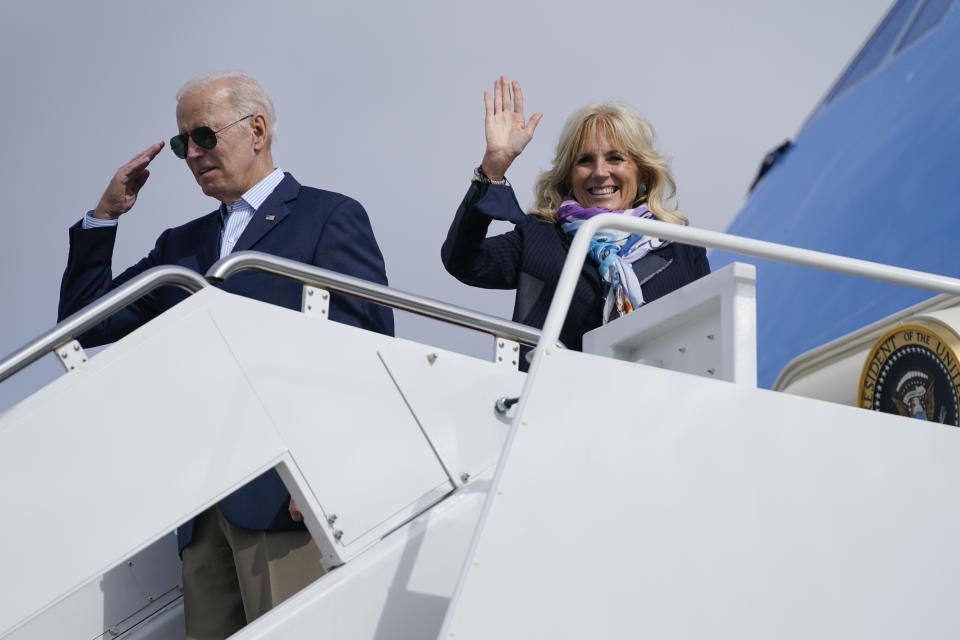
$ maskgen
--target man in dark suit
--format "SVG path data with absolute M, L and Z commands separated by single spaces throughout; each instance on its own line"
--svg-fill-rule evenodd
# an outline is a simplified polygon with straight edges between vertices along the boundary
M 274 167 L 270 148 L 276 125 L 273 105 L 258 81 L 239 72 L 204 75 L 188 82 L 178 93 L 176 116 L 180 134 L 171 139 L 171 149 L 184 160 L 203 192 L 221 202 L 218 210 L 163 233 L 147 256 L 113 279 L 111 265 L 118 218 L 132 208 L 149 174 L 147 167 L 163 147 L 163 141 L 150 146 L 117 171 L 94 210 L 70 229 L 70 252 L 61 287 L 59 314 L 61 319 L 147 269 L 160 264 L 176 264 L 204 273 L 216 260 L 235 250 L 252 249 L 304 262 L 386 285 L 387 281 L 382 256 L 362 205 L 343 195 L 302 186 L 291 176 Z M 302 516 L 273 469 L 203 513 L 178 531 L 182 554 L 187 638 L 224 638 L 322 575 L 319 552 L 302 523 Z M 185 292 L 164 286 L 80 337 L 83 344 L 94 345 L 117 340 L 183 299 Z M 245 272 L 232 277 L 223 286 L 223 290 L 294 309 L 300 309 L 301 285 L 264 273 Z M 345 296 L 331 296 L 329 318 L 392 336 L 393 320 L 390 310 Z

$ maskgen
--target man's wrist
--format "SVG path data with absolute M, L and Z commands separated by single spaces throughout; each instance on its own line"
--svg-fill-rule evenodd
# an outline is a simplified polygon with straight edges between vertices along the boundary
M 96 217 L 95 210 L 86 211 L 82 224 L 82 229 L 88 229 L 110 227 L 114 227 L 118 225 L 117 219 Z
M 97 207 L 93 210 L 89 211 L 88 213 L 91 217 L 102 220 L 108 220 L 115 221 L 119 218 L 119 214 L 117 215 L 113 215 L 107 211 L 102 202 L 97 205 Z

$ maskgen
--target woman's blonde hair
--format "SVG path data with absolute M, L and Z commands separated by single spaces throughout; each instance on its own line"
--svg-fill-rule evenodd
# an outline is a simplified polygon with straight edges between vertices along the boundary
M 646 191 L 635 199 L 632 206 L 646 204 L 658 220 L 685 225 L 689 223 L 683 215 L 664 204 L 676 194 L 676 185 L 669 169 L 669 160 L 653 148 L 654 133 L 651 126 L 640 114 L 628 107 L 615 104 L 587 105 L 574 113 L 564 125 L 556 150 L 552 168 L 540 174 L 535 185 L 536 201 L 532 213 L 556 222 L 557 211 L 563 198 L 571 192 L 569 177 L 577 156 L 588 142 L 602 133 L 612 145 L 630 155 L 639 170 L 639 182 L 646 185 Z

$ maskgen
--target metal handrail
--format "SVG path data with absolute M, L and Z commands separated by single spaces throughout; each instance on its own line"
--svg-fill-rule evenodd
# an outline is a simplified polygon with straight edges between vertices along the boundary
M 585 259 L 590 240 L 599 229 L 614 229 L 642 234 L 692 245 L 723 250 L 744 255 L 804 266 L 942 293 L 960 295 L 960 279 L 815 251 L 653 220 L 610 214 L 601 214 L 590 219 L 579 228 L 570 247 L 542 332 L 546 345 L 558 336 L 569 307 L 574 289 Z
M 541 331 L 531 327 L 480 313 L 436 300 L 401 291 L 354 277 L 300 262 L 255 251 L 237 251 L 215 262 L 206 273 L 207 279 L 213 283 L 221 282 L 240 271 L 251 270 L 263 271 L 314 286 L 350 295 L 365 300 L 491 334 L 498 337 L 533 346 L 541 341 Z M 553 342 L 563 347 L 556 338 Z
M 65 319 L 46 332 L 4 358 L 0 363 L 0 382 L 40 359 L 48 352 L 81 334 L 116 312 L 161 286 L 177 286 L 193 293 L 210 284 L 199 274 L 184 267 L 168 265 L 151 268 L 103 296 Z

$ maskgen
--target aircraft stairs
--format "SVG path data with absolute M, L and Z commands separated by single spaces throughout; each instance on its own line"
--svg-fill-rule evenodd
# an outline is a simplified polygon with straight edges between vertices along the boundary
M 584 353 L 565 350 L 556 340 L 589 237 L 598 226 L 626 228 L 675 240 L 960 293 L 959 281 L 650 221 L 598 216 L 575 239 L 543 332 L 276 257 L 242 251 L 215 264 L 206 279 L 178 267 L 160 267 L 117 289 L 0 362 L 0 381 L 52 350 L 69 372 L 0 415 L 0 512 L 4 513 L 0 639 L 183 638 L 175 528 L 262 473 L 275 467 L 299 505 L 330 570 L 326 575 L 232 637 L 239 638 L 353 638 L 808 637 L 812 636 L 956 637 L 960 629 L 960 556 L 954 551 L 960 530 L 960 429 L 756 388 L 754 267 L 735 263 L 587 335 Z M 491 333 L 495 356 L 489 361 L 332 322 L 324 316 L 329 289 Z M 153 288 L 173 284 L 195 291 L 183 302 L 89 359 L 73 337 Z M 268 271 L 304 282 L 302 313 L 225 293 L 211 284 L 246 268 Z M 516 370 L 520 344 L 538 344 L 529 374 Z M 515 407 L 497 400 L 520 397 Z

